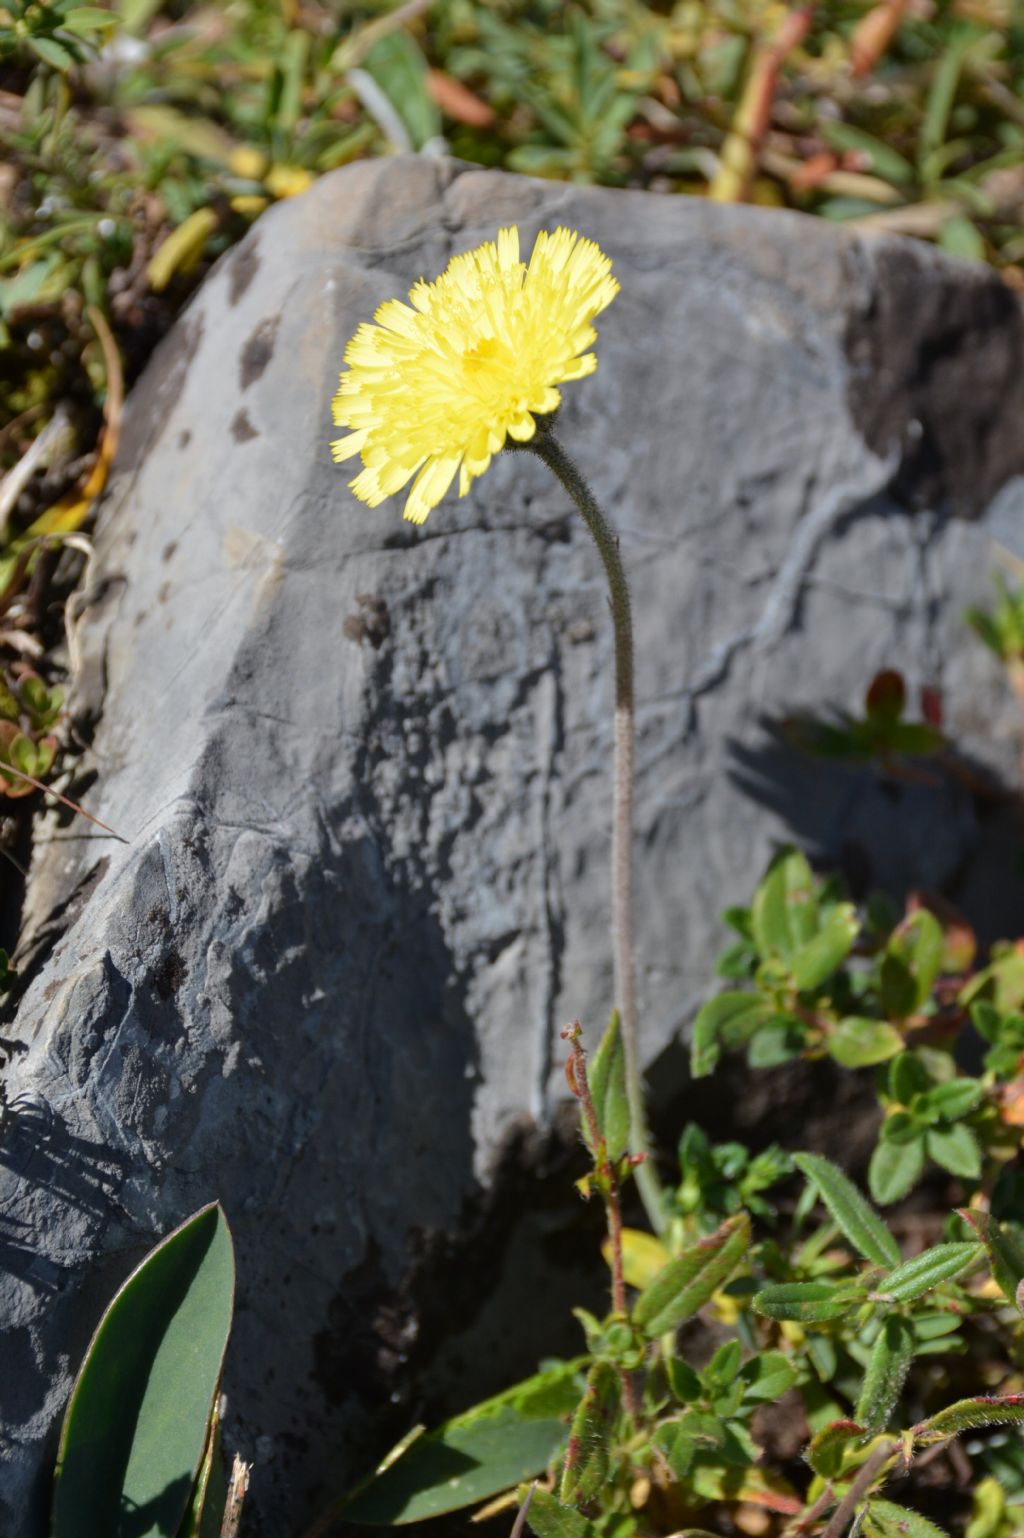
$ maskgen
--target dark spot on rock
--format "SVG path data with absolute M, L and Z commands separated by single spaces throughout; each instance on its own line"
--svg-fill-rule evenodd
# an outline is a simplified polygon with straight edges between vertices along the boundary
M 125 537 L 125 543 L 128 548 L 133 547 L 137 541 L 138 535 L 137 530 L 129 530 Z
M 164 548 L 162 552 L 161 559 L 165 563 L 171 560 L 178 547 L 178 541 L 170 541 Z
M 994 274 L 979 270 L 975 276 L 937 261 L 933 272 L 923 275 L 918 252 L 891 242 L 871 248 L 867 302 L 851 311 L 844 333 L 844 348 L 851 367 L 846 400 L 867 445 L 882 458 L 897 449 L 901 456 L 892 487 L 898 499 L 911 509 L 947 501 L 960 516 L 977 517 L 1004 483 L 1024 471 L 1024 436 L 1018 427 L 1024 413 L 1024 312 L 1011 290 Z M 863 270 L 859 268 L 849 288 L 865 289 Z M 852 255 L 846 260 L 864 263 L 865 257 Z
M 236 442 L 243 443 L 259 437 L 259 433 L 252 423 L 246 410 L 242 408 L 236 414 L 232 421 L 230 429 L 232 436 Z
M 248 289 L 260 267 L 260 260 L 258 252 L 258 240 L 254 237 L 245 241 L 237 248 L 228 268 L 229 288 L 229 305 L 236 306 Z
M 166 1001 L 176 994 L 187 976 L 185 965 L 177 950 L 171 949 L 153 972 L 152 980 L 155 991 L 162 1000 Z
M 377 651 L 391 634 L 390 616 L 386 602 L 379 596 L 365 593 L 356 595 L 357 612 L 348 615 L 343 622 L 343 633 L 347 638 L 360 645 L 367 642 Z
M 170 595 L 171 589 L 171 584 L 165 580 L 158 591 L 157 598 L 160 604 L 166 603 Z
M 243 392 L 262 375 L 272 358 L 280 315 L 260 322 L 242 348 L 239 360 L 240 385 Z
M 184 387 L 190 365 L 200 346 L 204 331 L 204 317 L 197 309 L 176 325 L 154 353 L 151 363 L 133 389 L 133 409 L 126 417 L 118 454 L 118 467 L 121 474 L 131 473 L 149 456 L 165 430 Z
M 190 444 L 192 435 L 190 429 L 184 429 L 179 433 L 178 440 L 178 446 L 179 450 L 185 450 Z

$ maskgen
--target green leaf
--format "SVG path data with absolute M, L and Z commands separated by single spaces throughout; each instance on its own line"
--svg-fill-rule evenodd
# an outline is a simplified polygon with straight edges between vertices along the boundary
M 981 1174 L 981 1153 L 977 1140 L 970 1128 L 960 1122 L 947 1128 L 930 1128 L 926 1135 L 926 1146 L 928 1154 L 934 1161 L 954 1175 L 968 1179 L 979 1179 Z
M 684 1254 L 671 1261 L 641 1294 L 633 1309 L 633 1321 L 648 1339 L 654 1339 L 675 1329 L 707 1303 L 713 1294 L 730 1276 L 742 1259 L 750 1245 L 750 1220 L 745 1212 L 725 1220 L 716 1232 Z
M 77 61 L 70 49 L 54 39 L 36 36 L 27 39 L 28 46 L 35 52 L 40 59 L 59 71 L 64 72 L 73 67 Z
M 793 984 L 799 992 L 812 991 L 820 986 L 838 969 L 849 954 L 859 930 L 859 922 L 854 905 L 841 902 L 833 908 L 816 935 L 802 946 L 792 958 L 791 969 Z
M 939 230 L 937 240 L 942 249 L 953 255 L 967 260 L 984 261 L 986 257 L 986 248 L 985 241 L 974 221 L 965 214 L 956 214 L 944 221 Z
M 868 1538 L 948 1538 L 944 1531 L 918 1513 L 889 1501 L 874 1498 L 865 1505 L 863 1527 Z
M 958 1275 L 982 1257 L 984 1247 L 977 1243 L 968 1241 L 942 1244 L 931 1248 L 905 1262 L 876 1285 L 876 1294 L 899 1303 L 906 1303 L 921 1296 L 936 1286 Z
M 884 1430 L 901 1391 L 914 1354 L 915 1340 L 913 1329 L 907 1320 L 895 1315 L 885 1319 L 872 1347 L 859 1398 L 854 1413 L 856 1419 L 871 1433 Z
M 234 1262 L 230 1232 L 222 1210 L 216 1202 L 199 1211 L 152 1250 L 122 1286 L 107 1309 L 91 1341 L 66 1410 L 58 1453 L 52 1513 L 52 1538 L 87 1538 L 124 1532 L 125 1511 L 131 1511 L 133 1533 L 174 1536 L 182 1524 L 206 1445 L 233 1310 Z
M 572 1422 L 569 1446 L 577 1445 L 580 1449 L 579 1457 L 571 1467 L 567 1459 L 562 1479 L 560 1494 L 561 1501 L 584 1504 L 597 1498 L 607 1481 L 609 1468 L 609 1436 L 620 1398 L 620 1382 L 618 1372 L 607 1362 L 598 1361 L 593 1364 L 588 1374 L 585 1393 Z
M 914 1428 L 916 1437 L 940 1439 L 966 1431 L 995 1425 L 1024 1422 L 1024 1393 L 1005 1396 L 977 1396 L 954 1403 Z
M 875 1148 L 870 1162 L 868 1180 L 871 1197 L 881 1205 L 891 1204 L 906 1195 L 920 1177 L 924 1167 L 924 1136 L 916 1136 L 905 1142 L 896 1142 L 883 1139 Z
M 626 1064 L 618 1011 L 614 1011 L 599 1047 L 588 1070 L 588 1082 L 599 1127 L 606 1142 L 608 1159 L 614 1164 L 628 1151 L 630 1132 L 630 1115 L 626 1085 Z M 581 1109 L 581 1123 L 584 1137 L 592 1154 L 596 1152 L 592 1146 L 587 1120 Z
M 922 1008 L 929 998 L 941 967 L 945 942 L 942 927 L 934 915 L 922 907 L 909 915 L 894 930 L 887 943 L 887 959 L 895 960 L 911 980 L 911 990 L 905 999 L 887 998 L 884 964 L 882 978 L 882 998 L 885 1011 L 901 1018 Z
M 814 1472 L 827 1479 L 834 1478 L 840 1471 L 846 1449 L 849 1445 L 862 1439 L 867 1429 L 851 1419 L 843 1419 L 830 1422 L 814 1435 L 804 1455 Z
M 803 1174 L 812 1182 L 825 1206 L 845 1236 L 864 1258 L 876 1264 L 888 1267 L 898 1265 L 901 1259 L 899 1246 L 879 1216 L 853 1184 L 837 1167 L 821 1156 L 809 1153 L 801 1153 L 794 1156 L 794 1161 Z
M 870 169 L 884 181 L 895 184 L 912 184 L 915 179 L 915 172 L 907 160 L 890 146 L 854 125 L 839 121 L 832 122 L 826 121 L 821 126 L 823 135 L 831 147 L 846 151 L 853 151 L 867 157 Z
M 982 1084 L 977 1079 L 958 1077 L 932 1087 L 913 1101 L 911 1109 L 922 1119 L 930 1121 L 940 1119 L 950 1121 L 955 1121 L 966 1115 L 980 1103 L 984 1093 Z
M 1006 1515 L 1006 1495 L 998 1480 L 991 1476 L 985 1476 L 975 1486 L 973 1492 L 973 1507 L 971 1519 L 965 1530 L 964 1538 L 998 1538 L 1003 1529 Z
M 990 1214 L 974 1209 L 959 1209 L 959 1215 L 975 1229 L 986 1249 L 993 1276 L 1008 1302 L 1019 1308 L 1018 1290 L 1024 1277 L 1024 1243 L 1010 1230 L 1002 1228 Z
M 767 1317 L 778 1320 L 792 1320 L 800 1322 L 816 1322 L 839 1318 L 864 1301 L 866 1295 L 863 1287 L 851 1282 L 838 1283 L 815 1281 L 769 1285 L 755 1294 L 752 1301 L 755 1309 Z
M 721 1048 L 742 1045 L 758 1028 L 774 1018 L 774 1009 L 758 993 L 727 990 L 702 1006 L 694 1022 L 691 1055 L 691 1072 L 696 1079 L 712 1073 L 719 1059 Z
M 537 1375 L 455 1417 L 431 1433 L 418 1438 L 376 1477 L 341 1501 L 335 1508 L 345 1521 L 375 1526 L 399 1525 L 440 1515 L 494 1496 L 545 1470 L 565 1442 L 569 1431 L 564 1420 L 576 1410 L 579 1401 L 578 1376 L 583 1359 L 576 1359 Z
M 538 1538 L 593 1538 L 597 1530 L 576 1508 L 564 1504 L 548 1491 L 534 1487 L 527 1515 L 527 1524 Z M 519 1490 L 520 1505 L 525 1498 L 527 1491 Z
M 805 857 L 795 849 L 780 853 L 755 892 L 751 913 L 752 927 L 755 943 L 762 958 L 778 957 L 787 963 L 814 935 L 817 928 L 818 908 L 812 873 Z
M 775 1401 L 795 1385 L 798 1377 L 797 1369 L 783 1352 L 766 1350 L 745 1363 L 740 1372 L 740 1378 L 744 1385 L 743 1398 L 745 1403 L 765 1403 Z
M 864 1017 L 851 1016 L 841 1020 L 824 1042 L 830 1056 L 842 1066 L 850 1068 L 872 1066 L 892 1058 L 904 1049 L 905 1043 L 899 1031 L 887 1022 Z
M 224 1469 L 219 1419 L 215 1411 L 205 1454 L 193 1492 L 189 1510 L 178 1538 L 219 1538 L 227 1495 L 227 1485 Z
M 405 125 L 414 149 L 418 150 L 431 141 L 441 137 L 442 127 L 440 111 L 428 87 L 428 66 L 422 51 L 408 31 L 399 28 L 378 39 L 365 56 L 363 67 L 373 78 Z

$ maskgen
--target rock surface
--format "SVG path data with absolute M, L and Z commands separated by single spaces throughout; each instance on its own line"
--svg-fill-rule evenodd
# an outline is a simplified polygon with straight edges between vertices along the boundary
M 48 1144 L 21 1128 L 0 1153 L 0 1318 L 2 1326 L 0 1533 L 38 1532 L 57 1416 L 102 1302 L 153 1239 L 214 1195 L 223 1198 L 238 1242 L 241 1305 L 228 1369 L 229 1443 L 256 1460 L 251 1533 L 297 1533 L 318 1495 L 355 1473 L 346 1439 L 367 1408 L 356 1360 L 408 1270 L 416 1233 L 454 1232 L 511 1127 L 548 1117 L 558 1092 L 558 1027 L 576 1015 L 596 1034 L 611 1004 L 607 897 L 611 639 L 597 560 L 562 493 L 534 460 L 508 457 L 418 532 L 402 523 L 399 502 L 372 513 L 354 502 L 328 455 L 329 405 L 345 340 L 377 304 L 513 220 L 525 237 L 564 222 L 593 236 L 613 257 L 623 292 L 600 322 L 598 375 L 568 389 L 561 433 L 617 522 L 634 587 L 638 634 L 640 974 L 645 1054 L 664 1093 L 679 1065 L 675 1043 L 710 984 L 722 906 L 746 898 L 776 839 L 795 838 L 861 884 L 928 884 L 966 902 L 990 934 L 1007 920 L 997 869 L 1007 825 L 950 776 L 917 788 L 787 757 L 761 723 L 796 706 L 855 705 L 880 666 L 943 690 L 948 728 L 966 750 L 1005 778 L 1015 773 L 1014 723 L 994 664 L 963 635 L 961 609 L 986 590 L 991 528 L 1019 545 L 1024 511 L 1024 326 L 1013 298 L 991 274 L 896 240 L 867 241 L 796 216 L 531 181 L 420 158 L 351 166 L 271 212 L 210 277 L 135 389 L 75 631 L 74 719 L 91 737 L 86 805 L 126 837 L 120 844 L 79 821 L 47 820 L 37 839 L 27 903 L 30 985 L 19 1007 L 9 1089 L 44 1094 L 56 1115 Z M 385 1383 L 416 1332 L 411 1310 L 366 1371 Z M 479 1280 L 507 1269 L 496 1242 Z

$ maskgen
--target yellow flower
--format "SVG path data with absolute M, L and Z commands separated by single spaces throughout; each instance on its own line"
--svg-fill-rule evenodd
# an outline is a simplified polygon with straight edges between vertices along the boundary
M 509 438 L 522 444 L 535 436 L 535 415 L 551 413 L 560 405 L 559 384 L 586 376 L 596 368 L 596 355 L 585 350 L 597 339 L 592 321 L 620 291 L 609 260 L 594 243 L 565 228 L 539 234 L 528 267 L 520 260 L 518 230 L 501 229 L 498 238 L 452 259 L 444 273 L 432 283 L 416 282 L 409 295 L 411 305 L 391 299 L 376 310 L 373 324 L 363 322 L 346 348 L 340 386 L 333 403 L 334 422 L 351 431 L 331 444 L 336 463 L 360 454 L 364 467 L 349 485 L 357 497 L 374 507 L 415 478 L 404 509 L 405 518 L 421 524 L 459 474 L 459 496 L 465 495 L 473 479 L 483 474 Z

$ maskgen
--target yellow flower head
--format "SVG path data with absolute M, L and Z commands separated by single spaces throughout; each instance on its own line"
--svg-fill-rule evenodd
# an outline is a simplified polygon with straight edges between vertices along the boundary
M 565 228 L 539 234 L 528 267 L 520 259 L 518 230 L 501 230 L 497 238 L 455 258 L 433 283 L 417 282 L 409 294 L 411 305 L 391 299 L 376 310 L 373 323 L 362 323 L 346 348 L 340 386 L 333 403 L 334 422 L 351 431 L 331 444 L 336 463 L 360 454 L 364 467 L 349 485 L 357 497 L 374 507 L 415 478 L 404 509 L 405 518 L 420 524 L 445 494 L 458 471 L 460 497 L 509 439 L 525 443 L 536 434 L 535 415 L 551 413 L 560 405 L 559 384 L 585 376 L 596 368 L 596 355 L 585 350 L 597 339 L 592 321 L 620 291 L 609 261 L 596 244 Z

